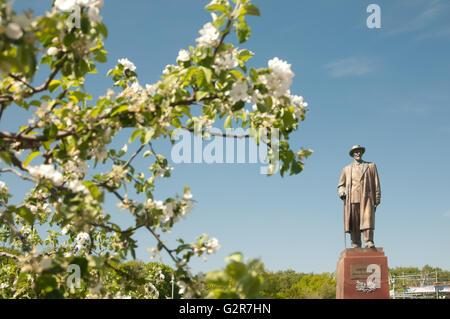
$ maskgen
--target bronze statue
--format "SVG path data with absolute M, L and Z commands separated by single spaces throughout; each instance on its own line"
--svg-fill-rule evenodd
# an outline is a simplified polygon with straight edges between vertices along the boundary
M 377 169 L 374 163 L 362 161 L 362 156 L 365 152 L 365 148 L 359 145 L 355 145 L 349 152 L 350 156 L 354 158 L 354 162 L 344 168 L 341 175 L 338 186 L 338 195 L 344 202 L 344 224 L 345 232 L 351 234 L 351 243 L 353 248 L 361 247 L 361 232 L 363 233 L 364 247 L 369 248 L 374 248 L 373 234 L 375 226 L 375 214 L 376 208 L 380 203 L 381 192 Z

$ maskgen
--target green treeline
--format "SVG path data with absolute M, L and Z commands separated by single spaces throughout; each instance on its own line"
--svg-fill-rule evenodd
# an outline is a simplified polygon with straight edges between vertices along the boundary
M 267 271 L 262 274 L 264 280 L 259 295 L 264 298 L 285 299 L 334 299 L 336 296 L 336 282 L 334 273 L 324 273 L 320 274 L 306 273 L 298 273 L 291 270 L 273 272 Z M 422 268 L 414 267 L 397 267 L 389 269 L 389 275 L 391 279 L 396 277 L 396 289 L 401 289 L 405 287 L 423 284 L 433 284 L 435 281 L 442 282 L 450 281 L 450 271 L 426 265 Z

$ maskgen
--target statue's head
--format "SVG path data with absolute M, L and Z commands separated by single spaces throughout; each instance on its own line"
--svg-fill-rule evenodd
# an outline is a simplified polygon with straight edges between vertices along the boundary
M 354 145 L 351 150 L 350 149 L 349 155 L 355 159 L 355 160 L 360 161 L 362 160 L 362 155 L 363 155 L 365 151 L 365 147 L 364 147 L 360 145 Z

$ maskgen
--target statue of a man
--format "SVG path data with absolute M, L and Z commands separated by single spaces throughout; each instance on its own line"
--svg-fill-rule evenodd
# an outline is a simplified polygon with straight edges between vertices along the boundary
M 364 246 L 367 248 L 374 248 L 373 234 L 375 226 L 375 214 L 376 208 L 380 203 L 381 192 L 377 169 L 374 163 L 366 162 L 362 160 L 362 156 L 365 152 L 365 148 L 359 145 L 354 145 L 349 153 L 354 159 L 353 163 L 345 167 L 342 171 L 338 186 L 338 195 L 344 202 L 344 224 L 345 232 L 351 234 L 351 243 L 353 248 L 361 247 L 361 231 L 363 234 Z

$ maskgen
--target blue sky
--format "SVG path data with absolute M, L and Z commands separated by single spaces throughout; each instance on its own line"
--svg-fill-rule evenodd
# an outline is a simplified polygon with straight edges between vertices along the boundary
M 291 89 L 292 93 L 303 96 L 309 104 L 307 118 L 291 137 L 291 145 L 296 151 L 301 146 L 315 150 L 300 175 L 282 178 L 278 176 L 267 177 L 259 174 L 259 164 L 174 164 L 173 177 L 160 182 L 156 196 L 163 199 L 183 190 L 184 185 L 190 186 L 197 204 L 187 220 L 180 221 L 166 237 L 171 242 L 179 236 L 190 242 L 203 233 L 217 237 L 222 247 L 217 254 L 209 257 L 206 263 L 199 259 L 192 262 L 193 271 L 208 271 L 224 266 L 224 258 L 232 252 L 241 251 L 245 257 L 261 259 L 269 270 L 293 269 L 299 272 L 333 272 L 344 245 L 342 203 L 337 196 L 336 188 L 342 168 L 352 161 L 347 152 L 355 144 L 364 145 L 367 150 L 363 159 L 377 163 L 383 197 L 376 214 L 375 245 L 384 248 L 390 267 L 434 265 L 450 270 L 450 170 L 448 166 L 450 155 L 450 62 L 448 58 L 450 50 L 450 2 L 445 0 L 335 1 L 328 0 L 304 1 L 253 1 L 261 9 L 261 17 L 250 17 L 248 21 L 252 29 L 252 37 L 242 47 L 257 53 L 250 63 L 254 67 L 266 67 L 269 59 L 276 57 L 288 61 L 296 75 Z M 90 76 L 86 83 L 92 95 L 103 95 L 111 83 L 104 75 L 121 58 L 126 57 L 135 63 L 141 84 L 157 82 L 165 65 L 174 64 L 179 49 L 194 45 L 200 28 L 211 18 L 203 8 L 207 1 L 106 0 L 102 13 L 110 35 L 105 43 L 109 56 L 107 64 L 99 66 L 99 74 Z M 381 29 L 370 29 L 366 27 L 367 7 L 372 2 L 381 7 Z M 31 7 L 36 14 L 42 14 L 52 1 L 16 0 L 15 11 Z M 150 254 L 145 249 L 156 245 L 148 234 L 139 232 L 138 258 L 148 262 Z M 8 111 L 7 115 L 15 120 L 0 122 L 1 129 L 15 131 L 24 114 L 18 111 Z M 170 146 L 157 142 L 157 150 L 170 158 Z M 145 170 L 148 164 L 142 159 L 137 166 Z M 118 219 L 127 223 L 126 213 L 120 213 Z M 163 261 L 169 263 L 169 258 L 163 255 Z M 25 190 L 19 186 L 16 194 Z

